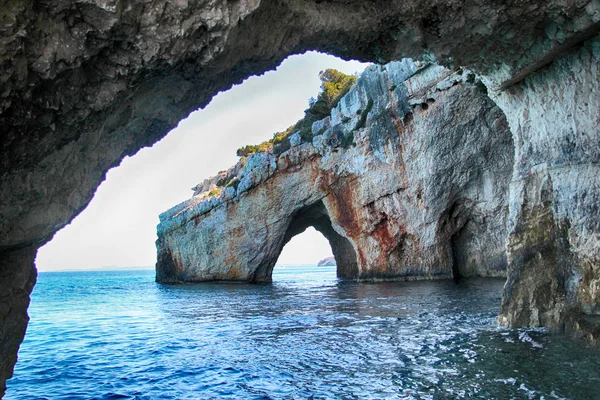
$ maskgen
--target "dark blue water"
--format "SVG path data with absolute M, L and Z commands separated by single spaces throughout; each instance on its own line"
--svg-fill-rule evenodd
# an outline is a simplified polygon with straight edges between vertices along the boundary
M 7 399 L 449 399 L 460 398 L 505 399 L 600 398 L 600 351 L 542 330 L 504 330 L 495 325 L 503 282 L 499 280 L 474 280 L 456 284 L 450 281 L 365 284 L 337 281 L 332 267 L 290 267 L 275 271 L 273 285 L 217 284 L 185 285 L 157 285 L 152 271 L 41 273 L 33 295 L 30 326 L 20 352 L 14 378 L 8 381 Z

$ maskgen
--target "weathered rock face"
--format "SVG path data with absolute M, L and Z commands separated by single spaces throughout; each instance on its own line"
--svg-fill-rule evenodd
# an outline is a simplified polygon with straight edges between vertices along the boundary
M 256 153 L 229 170 L 199 185 L 193 198 L 162 214 L 159 226 L 157 280 L 163 282 L 219 280 L 270 281 L 272 270 L 283 247 L 293 236 L 314 225 L 329 240 L 337 263 L 339 276 L 360 279 L 399 279 L 448 278 L 453 276 L 503 276 L 506 268 L 505 248 L 508 186 L 513 166 L 513 143 L 504 115 L 485 93 L 485 86 L 475 84 L 473 74 L 466 71 L 453 72 L 431 64 L 420 65 L 405 61 L 370 67 L 327 118 L 314 124 L 312 142 L 304 143 L 298 134 L 291 136 L 292 148 L 278 156 L 270 153 Z M 217 181 L 239 182 L 219 191 Z
M 0 333 L 3 340 L 0 356 L 0 398 L 4 393 L 4 381 L 9 378 L 17 358 L 17 352 L 25 334 L 28 320 L 27 310 L 30 300 L 29 296 L 36 282 L 37 274 L 34 263 L 36 248 L 28 247 L 0 256 L 0 279 L 2 289 L 0 293 Z
M 509 119 L 515 142 L 515 167 L 511 187 L 509 236 L 507 242 L 510 272 L 505 291 L 500 322 L 510 326 L 561 326 L 565 323 L 575 330 L 587 319 L 600 315 L 600 169 L 600 126 L 600 40 L 596 38 L 586 42 L 579 48 L 556 60 L 548 67 L 530 75 L 518 86 L 497 94 L 494 98 Z M 589 337 L 593 341 L 600 341 L 600 336 Z
M 0 327 L 0 359 L 14 361 L 16 348 L 27 321 L 26 302 L 12 300 L 12 295 L 26 288 L 20 279 L 32 270 L 33 255 L 22 257 L 24 251 L 33 252 L 86 206 L 108 169 L 119 163 L 123 157 L 157 141 L 193 109 L 204 106 L 212 96 L 249 76 L 274 67 L 289 54 L 315 49 L 342 56 L 380 62 L 428 53 L 446 64 L 462 65 L 486 76 L 489 86 L 533 92 L 541 106 L 557 98 L 551 85 L 523 85 L 518 82 L 598 32 L 600 17 L 598 0 L 504 1 L 491 2 L 448 0 L 417 1 L 295 0 L 260 1 L 194 0 L 59 0 L 48 2 L 16 0 L 5 3 L 0 10 L 0 241 L 1 268 L 19 272 L 0 272 L 0 307 L 3 317 Z M 500 102 L 510 118 L 517 117 L 519 98 L 508 96 Z M 1 364 L 0 393 L 12 371 L 12 361 Z M 579 209 L 571 214 L 589 217 L 588 208 L 569 201 L 562 206 Z M 594 58 L 580 58 L 581 67 L 592 74 Z M 588 103 L 587 119 L 598 115 L 597 104 Z M 582 235 L 597 244 L 597 228 Z M 581 129 L 575 124 L 573 139 L 579 145 Z M 549 123 L 547 137 L 561 134 Z M 598 275 L 586 273 L 590 288 Z M 563 200 L 554 197 L 553 208 Z
M 419 55 L 426 49 L 441 61 L 467 66 L 481 73 L 493 75 L 497 83 L 509 83 L 548 61 L 548 57 L 598 29 L 598 5 L 596 1 L 495 2 L 484 7 L 478 2 L 440 0 L 425 2 L 404 2 L 317 1 L 175 1 L 63 0 L 41 4 L 13 0 L 2 9 L 2 45 L 0 49 L 0 124 L 6 134 L 2 135 L 0 178 L 0 250 L 42 244 L 86 206 L 106 170 L 140 148 L 158 140 L 191 111 L 206 104 L 214 94 L 247 77 L 273 67 L 288 55 L 315 48 L 343 56 L 380 61 L 396 59 L 402 54 Z

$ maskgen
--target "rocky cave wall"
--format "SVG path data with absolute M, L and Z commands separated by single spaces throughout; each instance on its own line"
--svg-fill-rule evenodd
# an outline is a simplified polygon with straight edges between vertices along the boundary
M 582 73 L 592 79 L 597 58 L 579 57 L 582 42 L 597 36 L 600 20 L 598 0 L 505 1 L 501 2 L 442 0 L 422 1 L 288 0 L 177 0 L 58 0 L 53 2 L 14 0 L 0 7 L 0 278 L 0 392 L 11 373 L 26 326 L 29 294 L 37 278 L 33 262 L 37 249 L 86 206 L 108 169 L 129 155 L 161 138 L 192 110 L 204 106 L 212 96 L 249 76 L 274 67 L 288 55 L 314 49 L 341 56 L 379 62 L 424 54 L 450 66 L 466 66 L 484 77 L 492 96 L 507 114 L 517 147 L 515 172 L 531 154 L 519 150 L 537 135 L 535 126 L 521 133 L 520 126 L 534 125 L 539 113 L 527 117 L 519 107 L 532 105 L 541 110 L 551 103 L 558 111 L 564 106 L 552 86 L 584 85 L 575 76 Z M 522 185 L 528 192 L 516 190 L 514 199 L 533 197 L 526 205 L 510 200 L 512 231 L 509 255 L 510 287 L 525 278 L 535 280 L 543 275 L 518 272 L 525 263 L 532 272 L 548 269 L 552 288 L 562 288 L 567 282 L 574 287 L 547 291 L 549 308 L 569 303 L 575 311 L 580 300 L 585 304 L 580 313 L 597 315 L 597 259 L 592 256 L 599 237 L 592 200 L 566 200 L 565 183 L 552 180 L 552 190 L 544 190 L 543 202 L 529 183 Z M 511 304 L 522 304 L 525 318 L 505 319 L 506 323 L 532 321 L 526 309 L 538 292 L 506 290 L 503 316 L 513 311 Z M 545 255 L 566 247 L 574 274 L 566 281 L 553 258 Z M 571 65 L 569 79 L 559 82 L 536 72 L 549 64 Z M 598 120 L 597 89 L 593 89 L 587 109 L 573 108 L 579 119 Z M 583 128 L 573 123 L 572 146 L 589 136 L 588 147 L 597 149 L 597 129 L 581 135 Z M 577 187 L 576 194 L 595 193 L 592 181 L 577 174 L 568 183 Z M 538 164 L 557 159 L 558 142 L 549 139 L 547 151 L 535 156 Z M 550 235 L 528 231 L 542 208 Z M 553 121 L 547 119 L 545 137 L 564 137 Z M 512 301 L 518 292 L 531 298 L 525 302 Z M 563 168 L 585 172 L 572 163 L 563 163 Z M 531 172 L 521 171 L 530 183 L 537 179 Z M 544 317 L 540 323 L 565 319 Z M 527 246 L 540 250 L 527 255 Z
M 439 66 L 405 60 L 381 66 L 373 65 L 361 75 L 356 84 L 326 119 L 313 123 L 313 137 L 307 142 L 297 132 L 290 137 L 292 148 L 278 155 L 270 152 L 252 154 L 227 171 L 206 180 L 196 187 L 195 196 L 162 214 L 158 230 L 157 281 L 164 282 L 231 280 L 256 282 L 271 281 L 271 273 L 284 244 L 294 235 L 313 225 L 331 238 L 330 226 L 337 235 L 330 242 L 340 270 L 356 272 L 352 275 L 341 274 L 358 280 L 452 278 L 453 272 L 465 276 L 505 276 L 506 260 L 504 242 L 508 209 L 508 188 L 512 173 L 514 146 L 504 115 L 488 97 L 484 86 L 468 70 L 451 71 Z M 337 244 L 341 241 L 354 251 L 342 251 Z M 322 217 L 330 224 L 319 222 Z
M 517 86 L 495 94 L 494 99 L 507 116 L 515 142 L 515 164 L 509 199 L 510 211 L 507 251 L 510 264 L 509 280 L 505 288 L 500 321 L 507 326 L 566 326 L 570 329 L 578 330 L 579 325 L 588 325 L 600 312 L 600 157 L 600 38 L 596 37 L 554 61 L 551 65 L 530 75 Z M 597 327 L 586 333 L 591 342 L 600 341 L 600 331 Z

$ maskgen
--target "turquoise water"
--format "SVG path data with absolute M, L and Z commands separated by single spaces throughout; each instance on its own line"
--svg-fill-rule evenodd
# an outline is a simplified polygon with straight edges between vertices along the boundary
M 273 285 L 222 284 L 156 285 L 152 271 L 41 273 L 32 297 L 31 320 L 13 378 L 8 381 L 7 399 L 405 399 L 495 398 L 500 399 L 600 399 L 600 351 L 542 330 L 504 330 L 495 325 L 503 280 L 472 280 L 456 284 L 451 281 L 363 284 L 336 280 L 334 267 L 303 267 L 276 268 Z

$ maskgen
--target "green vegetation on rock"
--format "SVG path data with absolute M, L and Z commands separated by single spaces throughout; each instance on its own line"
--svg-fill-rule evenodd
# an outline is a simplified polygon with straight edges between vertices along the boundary
M 240 181 L 238 177 L 235 177 L 229 181 L 226 185 L 226 187 L 232 187 L 237 190 L 237 188 L 239 185 Z
M 373 106 L 373 100 L 368 98 L 368 102 L 366 108 L 360 112 L 360 118 L 355 127 L 354 130 L 362 129 L 365 126 L 367 117 Z
M 340 147 L 344 148 L 342 149 L 347 149 L 351 146 L 356 146 L 356 144 L 354 141 L 354 133 L 352 130 L 351 132 L 341 135 L 338 138 L 340 142 Z
M 216 189 L 211 190 L 208 194 L 209 197 L 217 196 L 221 193 L 221 189 L 218 188 Z
M 258 145 L 247 145 L 240 148 L 236 151 L 237 156 L 241 157 L 245 157 L 257 152 L 265 152 L 271 150 L 273 146 L 273 144 L 271 140 L 262 143 Z
M 236 177 L 232 175 L 225 178 L 223 178 L 217 181 L 216 184 L 219 187 L 224 187 L 229 186 L 229 183 Z
M 272 151 L 276 156 L 286 151 L 290 148 L 289 137 L 294 133 L 298 132 L 304 142 L 312 141 L 313 136 L 312 131 L 312 124 L 330 115 L 332 109 L 336 107 L 343 96 L 347 94 L 350 89 L 356 82 L 358 75 L 347 75 L 335 69 L 327 69 L 319 73 L 319 77 L 321 81 L 321 91 L 317 97 L 309 99 L 309 108 L 305 110 L 305 116 L 284 131 L 275 133 L 272 139 L 261 143 L 257 145 L 247 145 L 238 149 L 236 153 L 239 157 L 245 157 L 257 152 L 267 152 Z

